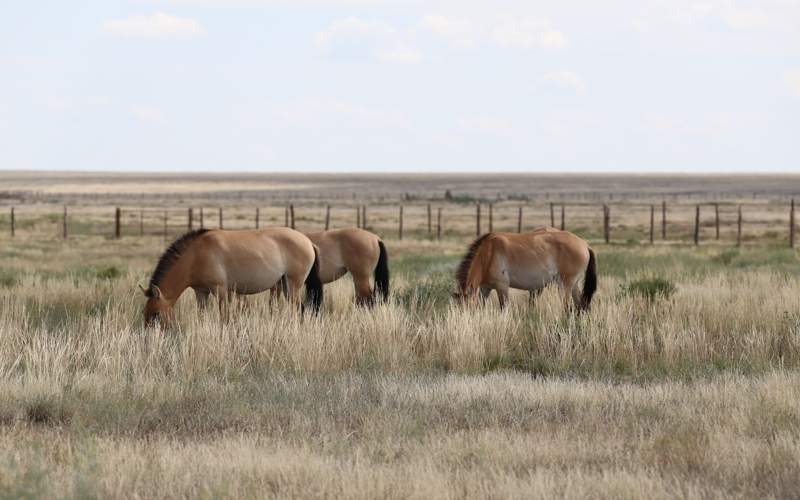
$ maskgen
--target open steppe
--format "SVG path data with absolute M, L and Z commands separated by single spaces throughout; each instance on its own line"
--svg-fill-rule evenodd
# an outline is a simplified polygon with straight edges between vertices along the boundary
M 387 199 L 369 198 L 325 198 L 315 187 L 292 198 L 265 201 L 229 194 L 203 202 L 231 208 L 230 227 L 250 227 L 252 208 L 264 205 L 263 225 L 283 223 L 285 201 L 317 215 L 297 221 L 300 229 L 318 228 L 326 202 L 352 213 L 358 203 L 370 203 L 370 224 L 386 239 L 392 272 L 392 299 L 370 310 L 354 307 L 349 277 L 328 287 L 321 315 L 302 317 L 282 304 L 271 306 L 263 295 L 242 299 L 237 317 L 223 326 L 214 310 L 199 315 L 189 293 L 180 302 L 178 331 L 143 330 L 139 284 L 145 282 L 166 242 L 156 223 L 140 237 L 134 220 L 117 240 L 108 208 L 125 202 L 126 198 L 93 199 L 90 193 L 16 200 L 21 224 L 12 239 L 0 221 L 0 444 L 0 497 L 236 497 L 459 498 L 466 497 L 783 498 L 795 495 L 800 483 L 800 255 L 788 245 L 787 199 L 798 186 L 792 179 L 754 178 L 708 198 L 690 198 L 684 203 L 752 201 L 775 210 L 773 227 L 754 225 L 738 249 L 726 231 L 718 241 L 706 225 L 700 246 L 689 245 L 689 228 L 670 226 L 672 237 L 647 243 L 649 210 L 606 245 L 593 221 L 566 227 L 590 239 L 598 255 L 601 282 L 590 314 L 565 318 L 555 290 L 548 290 L 532 308 L 518 292 L 509 311 L 501 312 L 495 303 L 474 310 L 451 303 L 452 271 L 475 229 L 468 216 L 437 239 L 427 232 L 423 207 L 448 189 L 469 199 L 463 211 L 472 214 L 471 202 L 487 195 L 497 204 L 495 225 L 516 225 L 510 190 L 500 197 L 421 176 L 419 192 L 384 181 Z M 411 206 L 405 238 L 398 241 L 392 213 L 401 201 Z M 569 199 L 603 204 L 610 193 L 586 184 Z M 62 204 L 70 205 L 71 235 L 63 241 L 58 218 Z M 44 190 L 46 181 L 16 180 L 7 190 Z M 545 208 L 531 214 L 530 226 L 550 223 Z M 153 197 L 147 203 L 178 208 L 178 200 Z M 625 203 L 661 203 L 661 196 L 652 191 L 646 201 L 630 197 Z M 95 225 L 81 226 L 80 209 L 97 216 Z M 354 225 L 354 216 L 334 218 L 334 226 Z M 185 220 L 170 228 L 169 238 L 185 229 Z M 180 213 L 198 203 L 185 195 Z M 236 178 L 228 182 L 248 187 L 250 180 Z M 675 288 L 653 288 L 659 278 Z M 669 181 L 686 187 L 697 179 Z M 355 177 L 335 182 L 358 184 Z M 403 199 L 406 190 L 420 199 Z M 200 176 L 185 180 L 195 186 Z

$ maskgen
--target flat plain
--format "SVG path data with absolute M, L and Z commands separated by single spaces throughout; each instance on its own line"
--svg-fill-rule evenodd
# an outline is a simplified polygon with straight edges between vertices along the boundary
M 18 209 L 16 235 L 10 237 L 7 219 L 0 219 L 0 460 L 0 497 L 200 497 L 495 498 L 568 497 L 621 498 L 783 498 L 797 495 L 800 470 L 800 257 L 788 243 L 788 199 L 798 187 L 797 177 L 605 177 L 600 180 L 558 176 L 409 176 L 400 180 L 385 177 L 231 176 L 217 190 L 207 176 L 166 177 L 157 191 L 137 190 L 142 177 L 4 174 L 2 189 L 26 191 L 5 203 Z M 354 306 L 349 277 L 327 287 L 322 314 L 310 318 L 259 295 L 242 299 L 234 319 L 222 325 L 215 310 L 200 314 L 189 293 L 180 300 L 178 331 L 145 330 L 141 323 L 142 296 L 135 285 L 145 283 L 166 242 L 156 217 L 139 237 L 136 215 L 144 204 L 154 213 L 175 210 L 167 241 L 185 229 L 188 207 L 226 208 L 226 227 L 251 227 L 253 208 L 263 207 L 262 224 L 284 224 L 285 203 L 296 204 L 298 229 L 319 228 L 327 203 L 337 207 L 332 226 L 354 225 L 356 206 L 369 205 L 368 223 L 387 242 L 392 272 L 391 301 L 368 310 Z M 533 306 L 518 292 L 509 311 L 500 311 L 495 302 L 475 310 L 450 302 L 454 267 L 474 233 L 474 203 L 494 203 L 495 225 L 515 231 L 517 208 L 524 204 L 530 227 L 547 224 L 552 199 L 588 214 L 567 220 L 567 227 L 590 240 L 598 254 L 600 283 L 591 313 L 565 317 L 555 290 L 547 290 Z M 699 246 L 690 241 L 694 205 L 731 207 L 746 203 L 752 209 L 747 236 L 737 248 L 729 217 L 718 240 L 707 218 Z M 686 224 L 673 222 L 666 237 L 648 243 L 650 205 L 666 201 L 689 214 Z M 605 244 L 596 214 L 602 203 L 637 214 L 629 222 L 616 220 L 610 243 Z M 430 203 L 453 214 L 440 238 L 428 232 L 425 208 Z M 131 213 L 120 239 L 114 238 L 112 208 L 123 206 Z M 406 205 L 406 235 L 398 240 L 396 210 Z M 68 239 L 61 235 L 62 204 L 70 208 Z

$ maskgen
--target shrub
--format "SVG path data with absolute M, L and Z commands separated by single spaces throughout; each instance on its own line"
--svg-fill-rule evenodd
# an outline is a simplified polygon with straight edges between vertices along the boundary
M 451 275 L 442 273 L 443 274 L 436 274 L 423 280 L 412 286 L 405 289 L 399 294 L 400 302 L 406 307 L 417 306 L 438 308 L 445 306 L 449 303 L 454 287 L 454 282 Z
M 713 261 L 725 265 L 730 265 L 735 258 L 739 256 L 739 249 L 728 249 L 711 258 Z
M 102 279 L 111 280 L 116 279 L 120 277 L 122 273 L 116 266 L 109 266 L 97 270 L 96 273 L 97 278 Z
M 10 271 L 0 271 L 0 288 L 11 288 L 15 286 L 18 282 L 16 274 Z
M 658 277 L 640 279 L 629 283 L 625 285 L 621 285 L 623 293 L 627 295 L 638 295 L 652 301 L 658 298 L 668 299 L 673 295 L 676 290 L 675 284 L 665 279 Z

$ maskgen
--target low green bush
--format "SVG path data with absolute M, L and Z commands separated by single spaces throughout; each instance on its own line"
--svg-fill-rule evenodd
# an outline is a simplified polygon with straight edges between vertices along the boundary
M 668 299 L 673 295 L 676 290 L 675 284 L 665 279 L 658 277 L 644 278 L 633 281 L 627 284 L 621 285 L 622 291 L 625 295 L 635 295 L 640 296 L 652 301 L 658 298 Z

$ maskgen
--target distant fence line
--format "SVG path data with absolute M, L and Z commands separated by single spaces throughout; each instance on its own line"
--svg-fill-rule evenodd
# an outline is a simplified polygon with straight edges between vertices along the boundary
M 108 231 L 100 233 L 117 239 L 129 236 L 162 235 L 166 239 L 178 228 L 185 230 L 213 227 L 226 228 L 225 207 L 216 207 L 210 211 L 205 207 L 191 207 L 183 209 L 163 209 L 120 207 L 108 207 L 109 219 L 101 218 L 99 225 L 95 218 L 93 227 L 108 225 Z M 416 232 L 440 240 L 444 234 L 478 235 L 495 230 L 495 207 L 493 203 L 475 203 L 470 217 L 469 208 L 462 205 L 438 206 L 429 205 L 411 205 L 412 208 L 424 208 L 424 217 Z M 659 232 L 661 240 L 667 240 L 670 217 L 668 203 L 664 201 L 660 204 L 572 204 L 552 202 L 539 207 L 549 212 L 549 226 L 567 229 L 568 208 L 595 209 L 600 213 L 602 222 L 597 233 L 609 244 L 615 231 L 613 215 L 638 210 L 649 210 L 649 243 L 653 244 Z M 679 235 L 678 240 L 688 237 L 697 246 L 701 241 L 701 206 L 713 209 L 714 240 L 720 240 L 720 202 L 706 202 L 694 205 L 694 218 L 686 224 L 691 227 L 691 233 Z M 381 205 L 374 207 L 384 213 L 396 210 L 396 219 L 385 221 L 381 233 L 393 224 L 396 229 L 390 230 L 399 240 L 405 238 L 404 217 L 405 204 L 394 206 Z M 366 203 L 353 206 L 335 208 L 341 212 L 355 210 L 350 223 L 340 224 L 339 227 L 349 227 L 354 223 L 356 227 L 374 229 L 368 220 L 369 207 Z M 49 222 L 59 222 L 61 239 L 69 239 L 72 225 L 79 223 L 68 206 L 64 205 L 57 221 L 51 212 Z M 271 207 L 273 211 L 272 222 L 282 222 L 274 212 L 283 210 L 283 226 L 295 228 L 298 218 L 294 203 Z M 236 229 L 263 227 L 262 207 L 253 207 L 250 224 L 237 208 Z M 787 207 L 787 233 L 789 246 L 794 247 L 796 233 L 795 200 L 791 199 Z M 740 247 L 743 237 L 743 207 L 760 208 L 764 206 L 737 204 L 735 244 Z M 534 208 L 529 205 L 521 204 L 516 207 L 503 207 L 507 210 L 516 208 L 516 232 L 522 232 L 526 227 L 526 208 Z M 20 232 L 18 208 L 12 205 L 9 209 L 9 231 L 12 238 Z M 314 229 L 334 229 L 331 213 L 333 206 L 327 203 L 324 208 L 324 222 Z M 447 215 L 460 217 L 461 227 L 445 227 Z M 465 221 L 469 227 L 469 217 L 473 218 L 474 232 L 461 230 Z M 145 216 L 149 219 L 148 228 L 152 228 L 154 217 L 160 224 L 156 231 L 146 229 Z M 105 208 L 92 206 L 95 214 Z M 539 217 L 540 226 L 547 222 Z M 127 227 L 127 234 L 122 230 Z

